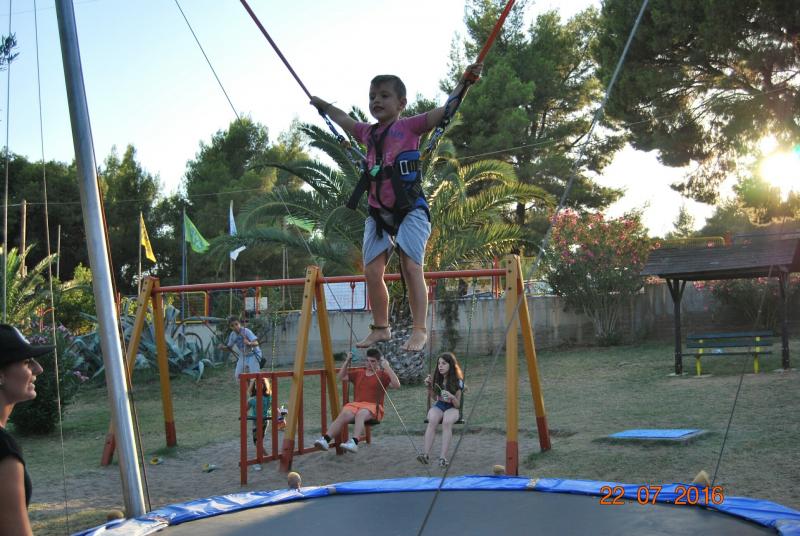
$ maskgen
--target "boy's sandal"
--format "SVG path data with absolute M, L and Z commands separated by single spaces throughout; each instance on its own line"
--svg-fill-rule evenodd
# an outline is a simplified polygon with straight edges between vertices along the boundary
M 440 457 L 439 460 L 439 467 L 443 468 L 447 468 L 449 464 L 448 460 L 446 458 L 442 457 Z
M 422 464 L 424 465 L 428 465 L 429 463 L 429 456 L 426 454 L 419 454 L 416 459 Z
M 371 324 L 369 325 L 369 329 L 373 331 L 375 330 L 390 329 L 390 326 L 388 325 L 383 326 Z

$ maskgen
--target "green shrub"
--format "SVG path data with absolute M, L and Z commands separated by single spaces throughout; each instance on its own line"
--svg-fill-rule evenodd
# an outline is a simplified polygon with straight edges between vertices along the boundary
M 57 294 L 58 300 L 56 307 L 57 320 L 74 334 L 81 335 L 91 332 L 94 328 L 94 323 L 87 315 L 95 315 L 95 303 L 92 286 L 92 275 L 90 269 L 79 263 L 74 272 L 74 279 L 62 285 L 61 292 Z
M 735 318 L 746 319 L 749 325 L 757 329 L 767 329 L 778 330 L 782 319 L 782 304 L 778 280 L 777 278 L 759 278 L 755 279 L 735 279 L 718 281 L 700 282 L 695 284 L 696 289 L 709 289 L 717 304 L 718 308 L 725 315 Z M 800 305 L 800 276 L 792 275 L 789 280 L 787 287 L 789 306 L 789 310 L 796 310 Z

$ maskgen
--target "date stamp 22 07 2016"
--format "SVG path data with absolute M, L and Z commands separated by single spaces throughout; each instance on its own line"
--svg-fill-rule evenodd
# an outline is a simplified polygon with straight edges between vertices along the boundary
M 724 500 L 724 489 L 720 486 L 715 486 L 711 488 L 686 485 L 677 485 L 674 489 L 675 496 L 673 500 L 667 501 L 677 505 L 698 505 L 721 504 Z M 602 486 L 600 490 L 601 494 L 600 505 L 625 505 L 625 488 L 621 486 Z M 655 504 L 664 487 L 658 485 L 647 485 L 636 488 L 636 502 L 642 505 Z

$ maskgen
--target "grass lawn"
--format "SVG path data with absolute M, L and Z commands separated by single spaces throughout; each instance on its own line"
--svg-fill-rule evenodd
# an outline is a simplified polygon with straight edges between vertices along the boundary
M 761 359 L 762 374 L 753 376 L 751 360 L 736 355 L 706 359 L 703 367 L 710 377 L 672 377 L 672 346 L 663 342 L 607 348 L 589 347 L 543 351 L 538 355 L 553 449 L 540 454 L 525 363 L 520 366 L 520 443 L 528 447 L 519 472 L 539 477 L 560 477 L 647 483 L 688 481 L 702 468 L 713 476 L 742 372 L 745 372 L 716 481 L 729 495 L 759 496 L 800 510 L 800 466 L 796 459 L 800 434 L 800 373 L 775 373 L 781 359 L 776 355 Z M 179 457 L 205 446 L 238 437 L 238 396 L 230 367 L 213 370 L 198 384 L 187 377 L 174 377 L 172 385 L 179 447 L 165 448 L 158 379 L 150 373 L 136 373 L 134 396 L 146 456 Z M 68 478 L 104 477 L 98 466 L 110 417 L 105 389 L 87 385 L 67 411 L 64 426 L 64 471 Z M 468 427 L 468 434 L 503 434 L 505 429 L 505 369 L 502 357 L 490 375 L 490 356 L 461 359 L 466 371 L 465 417 L 475 410 Z M 34 482 L 34 502 L 39 490 L 62 487 L 62 451 L 58 434 L 40 438 L 20 438 Z M 630 428 L 702 428 L 708 433 L 687 444 L 623 444 L 606 440 L 606 435 Z M 419 444 L 427 405 L 423 386 L 409 386 L 389 393 L 404 423 Z M 306 445 L 319 431 L 319 380 L 311 377 L 305 387 Z M 386 417 L 376 433 L 403 441 L 404 425 L 387 402 Z M 41 530 L 60 515 L 54 506 L 33 504 L 30 514 Z M 86 503 L 75 526 L 88 526 L 104 520 L 105 511 Z M 289 380 L 279 385 L 279 402 L 286 403 L 289 393 Z M 792 340 L 792 356 L 796 367 L 800 340 Z M 477 393 L 488 374 L 485 390 L 480 400 Z M 502 453 L 506 447 L 500 437 L 495 449 Z M 685 361 L 685 370 L 693 372 L 693 360 Z M 389 467 L 376 478 L 392 476 Z M 453 472 L 458 475 L 456 459 Z

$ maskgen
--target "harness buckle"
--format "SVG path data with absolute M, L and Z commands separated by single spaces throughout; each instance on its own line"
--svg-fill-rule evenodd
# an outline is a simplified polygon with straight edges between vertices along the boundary
M 399 170 L 401 175 L 405 175 L 409 174 L 408 164 L 408 160 L 400 160 L 398 164 L 399 166 Z

